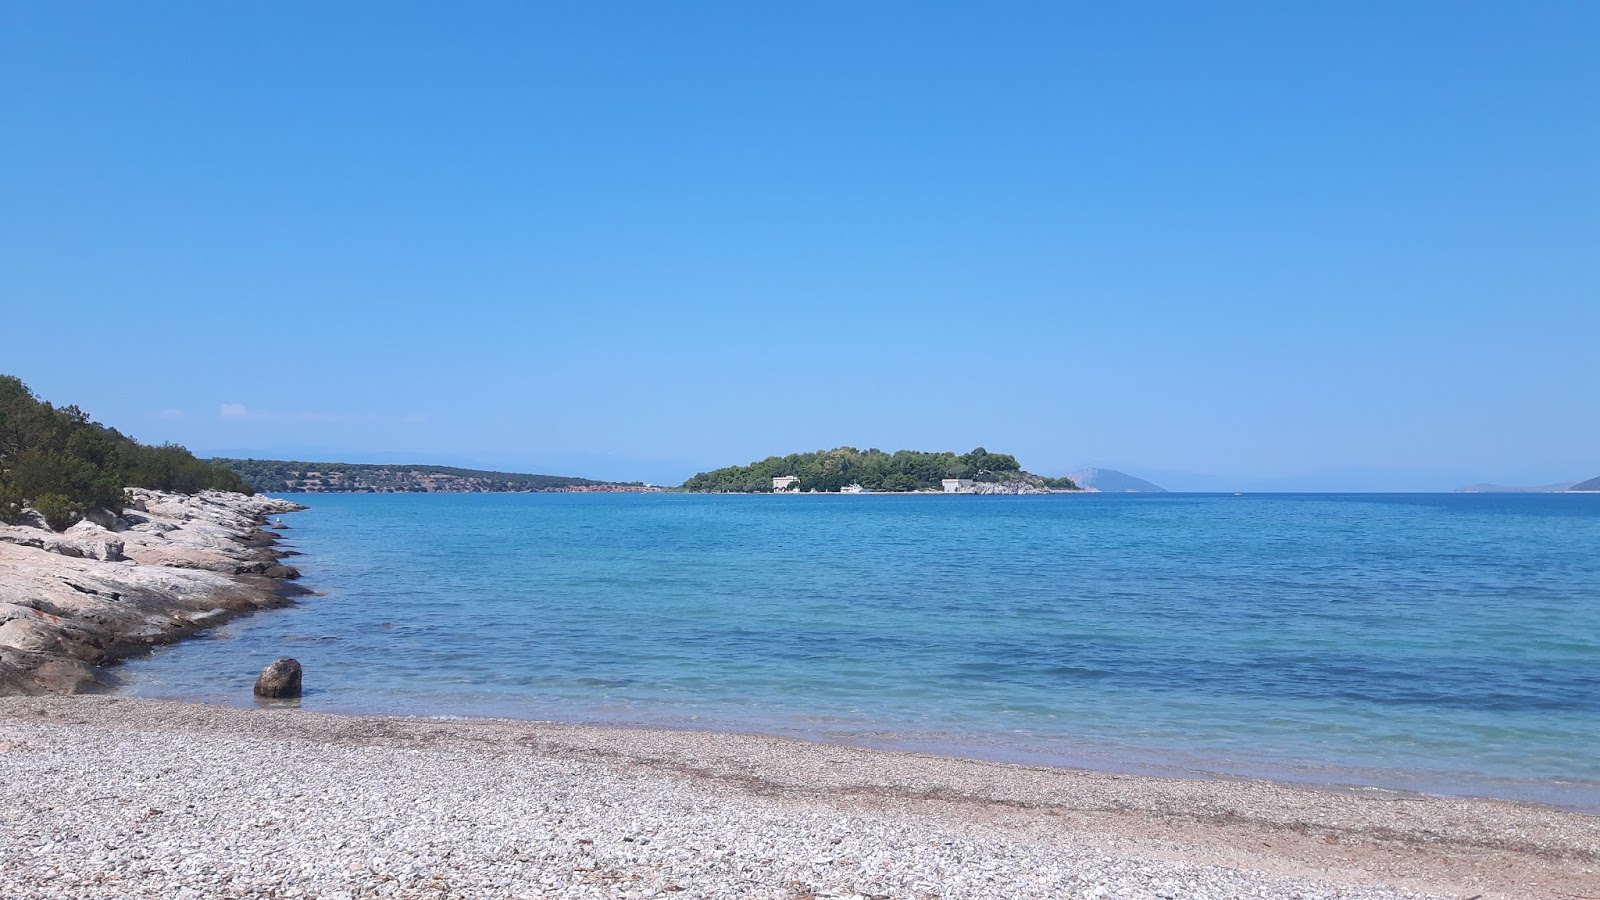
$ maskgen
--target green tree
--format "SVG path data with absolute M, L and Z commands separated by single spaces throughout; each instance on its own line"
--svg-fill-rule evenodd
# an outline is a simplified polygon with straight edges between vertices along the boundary
M 132 486 L 192 493 L 206 488 L 252 492 L 234 472 L 206 464 L 180 446 L 147 447 L 113 429 L 95 422 L 76 405 L 58 409 L 39 399 L 15 376 L 0 376 L 0 516 L 14 516 L 25 503 L 45 512 L 41 504 L 51 507 L 46 517 L 63 528 L 89 509 L 122 510 L 126 487 Z
M 997 480 L 1025 475 L 1012 455 L 992 453 L 981 447 L 961 456 L 948 452 L 897 451 L 891 454 L 876 448 L 862 451 L 850 446 L 769 458 L 744 466 L 733 466 L 697 474 L 684 483 L 683 490 L 706 492 L 769 492 L 772 476 L 793 475 L 800 478 L 800 490 L 836 491 L 847 484 L 858 483 L 869 489 L 886 491 L 937 490 L 944 478 L 978 478 Z
M 9 520 L 20 513 L 25 504 L 23 496 L 15 486 L 3 480 L 0 480 L 0 521 Z
M 57 532 L 65 531 L 81 517 L 78 508 L 72 501 L 63 495 L 51 493 L 39 496 L 33 502 L 34 508 L 44 517 L 47 527 Z

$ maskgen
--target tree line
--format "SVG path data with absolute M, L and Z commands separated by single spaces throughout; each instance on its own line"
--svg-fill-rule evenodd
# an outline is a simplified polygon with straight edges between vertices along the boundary
M 534 491 L 603 484 L 593 480 L 573 477 L 512 473 L 432 465 L 376 464 L 223 458 L 216 458 L 210 461 L 234 472 L 258 491 L 273 493 L 309 491 L 360 492 L 423 492 L 428 490 L 423 479 L 464 484 L 483 491 Z
M 209 489 L 254 493 L 236 473 L 198 459 L 179 444 L 146 445 L 95 421 L 75 405 L 58 408 L 40 399 L 17 377 L 0 374 L 0 519 L 13 519 L 27 506 L 43 514 L 49 527 L 61 531 L 94 509 L 121 512 L 127 502 L 125 488 L 138 487 L 191 494 Z
M 681 485 L 685 491 L 745 493 L 771 492 L 773 477 L 793 476 L 799 479 L 792 489 L 803 491 L 835 492 L 855 483 L 870 491 L 901 492 L 941 489 L 943 479 L 963 478 L 978 481 L 999 481 L 1028 477 L 1013 455 L 989 452 L 981 446 L 965 454 L 903 450 L 890 453 L 874 448 L 863 451 L 850 446 L 833 449 L 771 457 L 743 466 L 733 466 L 697 474 Z M 1040 479 L 1050 488 L 1077 489 L 1069 477 Z

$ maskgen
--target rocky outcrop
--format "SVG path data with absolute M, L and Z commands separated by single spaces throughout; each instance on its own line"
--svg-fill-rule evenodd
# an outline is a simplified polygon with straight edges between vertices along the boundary
M 285 554 L 272 548 L 278 538 L 259 527 L 266 517 L 305 508 L 285 500 L 209 491 L 194 496 L 132 489 L 133 501 L 121 515 L 95 515 L 56 535 L 25 515 L 21 524 L 0 525 L 0 693 L 76 693 L 103 688 L 115 682 L 105 665 L 216 625 L 244 612 L 287 604 L 300 590 L 290 582 L 299 574 L 279 561 Z
M 254 686 L 254 693 L 257 697 L 273 699 L 287 699 L 300 697 L 302 692 L 302 665 L 294 658 L 280 658 L 263 669 Z
M 961 493 L 1000 495 L 1041 494 L 1054 493 L 1051 489 L 1043 485 L 1042 481 L 1023 479 L 1011 479 L 993 482 L 976 481 Z

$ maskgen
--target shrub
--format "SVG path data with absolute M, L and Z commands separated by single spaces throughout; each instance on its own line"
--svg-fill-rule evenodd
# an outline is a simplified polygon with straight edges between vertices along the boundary
M 25 504 L 23 496 L 14 485 L 0 479 L 0 521 L 9 521 L 20 513 Z
M 241 475 L 225 465 L 213 462 L 209 464 L 212 471 L 209 487 L 214 490 L 229 491 L 252 495 L 256 493 L 254 487 L 244 480 Z
M 121 511 L 126 502 L 124 488 L 131 486 L 188 493 L 211 489 L 251 492 L 249 486 L 234 472 L 198 459 L 176 444 L 149 447 L 94 421 L 77 406 L 57 408 L 38 398 L 15 376 L 0 375 L 0 518 L 16 515 L 28 503 L 47 517 L 58 530 L 69 526 L 76 518 L 95 510 Z
M 78 520 L 79 516 L 72 503 L 69 499 L 59 494 L 45 494 L 34 501 L 33 506 L 44 518 L 47 525 L 53 531 L 64 531 Z

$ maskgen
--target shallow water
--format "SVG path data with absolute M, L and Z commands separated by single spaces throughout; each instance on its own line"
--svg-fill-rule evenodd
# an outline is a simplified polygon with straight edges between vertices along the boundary
M 244 620 L 123 667 L 130 694 L 248 703 L 255 674 L 276 656 L 293 655 L 307 666 L 307 708 L 423 715 L 476 715 L 759 731 L 980 757 L 1143 771 L 1195 771 L 1511 797 L 1600 810 L 1600 495 L 1332 495 L 772 496 L 503 494 L 499 495 L 311 495 L 284 535 L 317 598 Z

